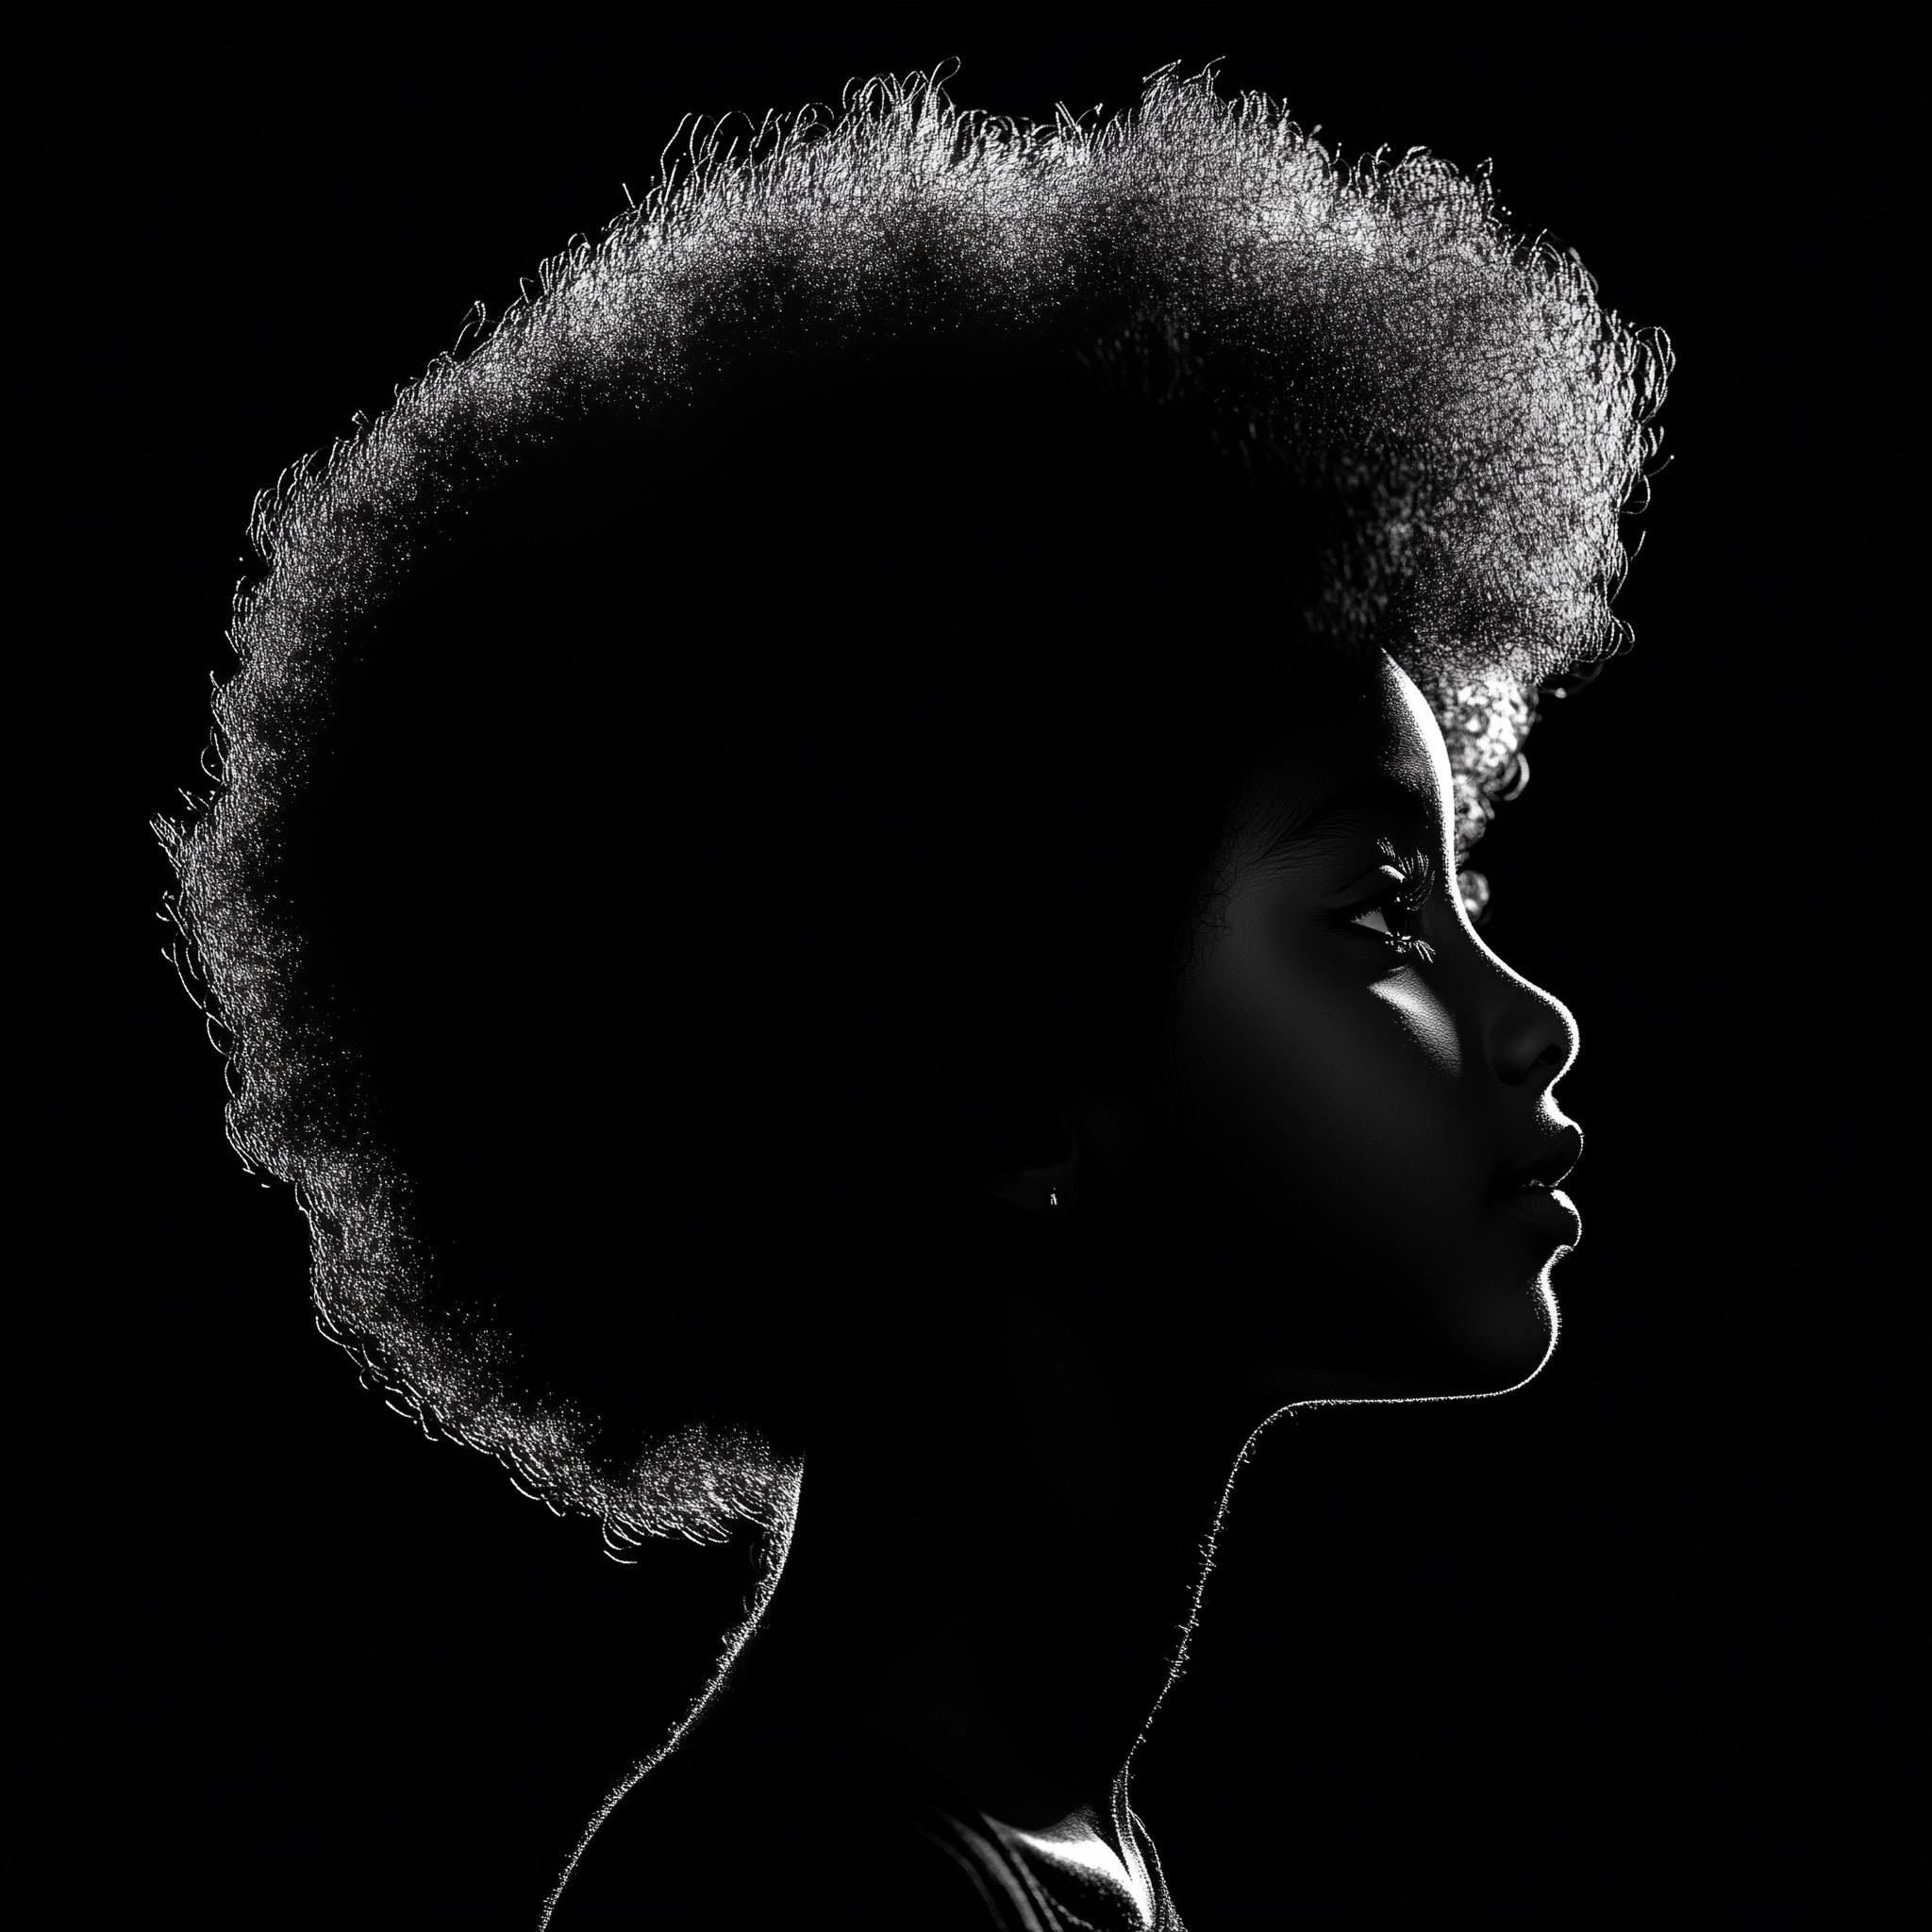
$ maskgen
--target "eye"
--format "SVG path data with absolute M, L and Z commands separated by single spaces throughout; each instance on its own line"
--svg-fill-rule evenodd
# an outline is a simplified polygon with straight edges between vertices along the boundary
M 1341 917 L 1347 927 L 1373 937 L 1387 951 L 1400 958 L 1431 963 L 1435 951 L 1415 928 L 1434 889 L 1434 866 L 1425 855 L 1418 853 L 1391 858 L 1377 869 L 1374 878 L 1380 888 L 1372 896 L 1346 908 Z

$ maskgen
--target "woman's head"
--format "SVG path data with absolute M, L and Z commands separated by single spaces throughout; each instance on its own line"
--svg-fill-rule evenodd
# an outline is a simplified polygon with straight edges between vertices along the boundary
M 1220 848 L 1216 894 L 1201 919 L 1158 1041 L 1130 1079 L 1077 1093 L 1069 1107 L 1070 1144 L 1060 1158 L 1008 1176 L 1007 1198 L 1038 1216 L 1077 1199 L 1108 1253 L 1096 1273 L 1125 1280 L 1122 1255 L 1141 1257 L 1157 1302 L 1131 1309 L 1136 1323 L 1209 1405 L 1257 1422 L 1257 1403 L 1319 1395 L 1428 1395 L 1497 1391 L 1536 1373 L 1556 1337 L 1548 1268 L 1577 1238 L 1575 1212 L 1554 1188 L 1580 1154 L 1581 1137 L 1557 1108 L 1553 1090 L 1577 1048 L 1569 1012 L 1491 954 L 1474 928 L 1455 879 L 1451 780 L 1441 728 L 1409 678 L 1387 657 L 1312 684 L 1250 768 Z
M 302 1191 L 324 1323 L 416 1410 L 625 1538 L 773 1514 L 788 1489 L 770 1418 L 800 1398 L 791 1342 L 921 1286 L 974 1231 L 980 1204 L 1079 1148 L 1083 1216 L 1254 1280 L 1290 1239 L 1361 1291 L 1288 1322 L 1284 1352 L 1415 1384 L 1496 1387 L 1535 1368 L 1543 1261 L 1492 1189 L 1557 1134 L 1545 1092 L 1569 1053 L 1567 1022 L 1488 958 L 1457 910 L 1456 870 L 1512 768 L 1542 675 L 1613 646 L 1618 512 L 1640 475 L 1660 361 L 1601 309 L 1575 266 L 1512 242 L 1477 187 L 1426 158 L 1348 175 L 1263 104 L 1160 80 L 1137 117 L 1091 133 L 970 122 L 924 90 L 872 90 L 833 125 L 803 117 L 756 160 L 709 164 L 547 274 L 543 291 L 260 510 L 261 576 L 238 600 L 240 671 L 217 699 L 223 790 L 175 840 L 184 928 L 232 1046 L 237 1145 Z M 1294 813 L 1377 774 L 1398 791 L 1297 846 Z M 1381 911 L 1354 912 L 1386 855 L 1399 891 Z

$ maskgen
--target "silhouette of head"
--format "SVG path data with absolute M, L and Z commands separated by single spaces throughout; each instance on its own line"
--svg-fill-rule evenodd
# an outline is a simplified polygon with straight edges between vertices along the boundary
M 505 1458 L 532 1491 L 601 1519 L 615 1544 L 781 1513 L 800 1423 L 911 1324 L 971 1317 L 947 1298 L 981 1261 L 1055 1274 L 1104 1321 L 1136 1321 L 1186 1376 L 1254 1404 L 1280 1387 L 1438 1393 L 1506 1387 L 1535 1372 L 1554 1334 L 1546 1269 L 1574 1230 L 1545 1188 L 1575 1154 L 1550 1091 L 1575 1049 L 1569 1016 L 1491 956 L 1470 924 L 1467 853 L 1513 774 L 1541 681 L 1617 646 L 1618 515 L 1641 477 L 1664 357 L 1602 310 L 1579 268 L 1507 236 L 1478 184 L 1424 157 L 1345 171 L 1266 104 L 1160 77 L 1136 115 L 1095 130 L 1019 128 L 958 113 L 930 89 L 875 84 L 833 122 L 803 114 L 741 158 L 716 157 L 545 272 L 541 291 L 261 505 L 233 635 L 242 667 L 217 695 L 218 792 L 170 838 L 191 963 L 229 1036 L 235 1144 L 300 1192 L 323 1325 L 429 1425 Z

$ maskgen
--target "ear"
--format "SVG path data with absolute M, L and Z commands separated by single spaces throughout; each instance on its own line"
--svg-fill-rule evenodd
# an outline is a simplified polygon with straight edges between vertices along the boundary
M 1036 1158 L 995 1172 L 985 1184 L 990 1194 L 1004 1205 L 1026 1214 L 1043 1217 L 1066 1212 L 1077 1203 L 1080 1168 L 1079 1136 L 1064 1116 L 1056 1116 L 1066 1142 L 1064 1153 L 1048 1158 Z

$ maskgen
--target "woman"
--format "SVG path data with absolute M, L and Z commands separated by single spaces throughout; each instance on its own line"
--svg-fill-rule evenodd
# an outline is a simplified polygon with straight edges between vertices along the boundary
M 309 1221 L 322 1324 L 421 1423 L 502 1457 L 531 1494 L 600 1520 L 614 1554 L 662 1534 L 753 1541 L 765 1576 L 700 1708 L 595 1826 L 550 1907 L 551 1924 L 1178 1925 L 1125 1767 L 1182 1651 L 1228 1475 L 1270 1416 L 1297 1402 L 1495 1393 L 1535 1374 L 1557 1335 L 1549 1270 L 1578 1236 L 1561 1182 L 1581 1148 L 1554 1094 L 1577 1045 L 1569 1014 L 1484 948 L 1469 851 L 1521 764 L 1540 689 L 1617 646 L 1618 515 L 1641 483 L 1666 355 L 1603 311 L 1579 267 L 1510 238 L 1479 187 L 1425 157 L 1344 172 L 1269 105 L 1160 75 L 1127 120 L 1033 130 L 958 114 L 931 88 L 874 84 L 831 120 L 808 112 L 692 171 L 544 272 L 541 291 L 261 506 L 233 634 L 242 668 L 217 696 L 218 791 L 170 840 L 188 964 L 230 1039 L 231 1133 L 244 1158 L 294 1184 Z

